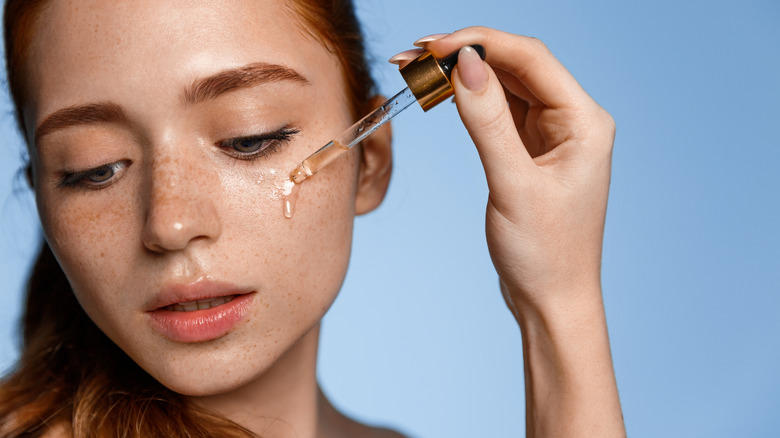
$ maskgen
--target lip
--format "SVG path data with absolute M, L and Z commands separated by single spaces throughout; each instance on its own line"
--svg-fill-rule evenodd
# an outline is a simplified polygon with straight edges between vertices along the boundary
M 146 313 L 153 328 L 163 336 L 175 342 L 190 343 L 203 342 L 219 338 L 225 335 L 235 328 L 245 317 L 253 301 L 255 295 L 254 291 L 228 283 L 214 281 L 203 278 L 188 284 L 172 284 L 166 285 L 147 307 Z M 178 303 L 186 303 L 228 297 L 234 297 L 228 301 L 207 309 L 188 311 L 177 311 L 169 307 Z

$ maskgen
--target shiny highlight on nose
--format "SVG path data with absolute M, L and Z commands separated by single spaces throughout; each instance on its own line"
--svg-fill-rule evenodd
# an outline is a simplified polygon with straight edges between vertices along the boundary
M 151 251 L 159 253 L 184 250 L 193 240 L 216 239 L 221 231 L 221 223 L 219 215 L 218 197 L 210 196 L 205 187 L 215 185 L 215 175 L 195 158 L 191 161 L 179 151 L 176 158 L 165 156 L 157 157 L 152 164 L 148 190 L 145 195 L 146 209 L 143 236 L 144 246 Z M 172 145 L 177 145 L 178 141 L 172 140 Z

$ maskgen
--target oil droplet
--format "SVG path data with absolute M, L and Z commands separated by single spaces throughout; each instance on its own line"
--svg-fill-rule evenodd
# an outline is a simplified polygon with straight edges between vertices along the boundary
M 300 184 L 296 184 L 292 179 L 284 182 L 282 198 L 283 204 L 283 213 L 286 219 L 290 219 L 293 217 L 295 209 L 295 205 L 297 201 L 299 192 L 299 188 Z
M 290 175 L 290 180 L 296 184 L 300 184 L 310 176 L 313 174 L 309 171 L 307 167 L 305 167 L 304 163 L 302 163 L 292 171 Z
M 284 214 L 287 219 L 293 217 L 295 204 L 298 196 L 299 185 L 309 177 L 315 174 L 320 170 L 331 163 L 337 158 L 351 149 L 347 146 L 334 140 L 333 140 L 308 157 L 302 162 L 290 173 L 289 180 L 284 183 L 282 197 Z

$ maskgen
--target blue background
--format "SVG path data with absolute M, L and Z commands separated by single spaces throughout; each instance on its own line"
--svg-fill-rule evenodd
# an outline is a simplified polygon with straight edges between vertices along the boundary
M 404 87 L 399 74 L 385 60 L 421 36 L 478 24 L 541 38 L 601 105 L 614 115 L 618 127 L 603 265 L 603 287 L 616 370 L 628 433 L 634 437 L 695 437 L 776 436 L 780 426 L 780 199 L 780 140 L 780 5 L 772 1 L 543 2 L 491 1 L 450 3 L 398 0 L 392 2 L 358 1 L 383 93 L 390 95 Z M 387 202 L 376 212 L 357 220 L 352 266 L 343 291 L 324 323 L 319 373 L 325 390 L 338 406 L 366 421 L 390 424 L 418 437 L 523 436 L 524 413 L 520 332 L 502 302 L 484 240 L 484 208 L 487 192 L 477 155 L 451 104 L 446 103 L 426 114 L 414 107 L 394 120 L 396 163 Z M 22 146 L 15 133 L 8 103 L 3 99 L 0 158 L 0 318 L 0 368 L 9 368 L 17 354 L 14 332 L 21 304 L 21 287 L 38 234 L 33 202 L 17 173 Z

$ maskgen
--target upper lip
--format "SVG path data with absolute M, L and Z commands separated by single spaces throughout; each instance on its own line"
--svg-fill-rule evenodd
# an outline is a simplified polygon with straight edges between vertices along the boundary
M 251 289 L 240 287 L 231 283 L 211 280 L 203 277 L 188 283 L 169 283 L 163 286 L 159 293 L 154 297 L 146 307 L 147 311 L 152 311 L 164 308 L 173 304 L 182 303 L 228 296 L 245 294 L 251 292 Z

